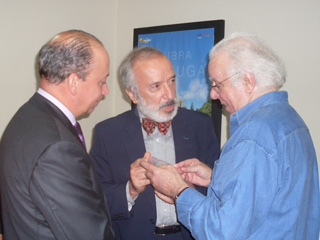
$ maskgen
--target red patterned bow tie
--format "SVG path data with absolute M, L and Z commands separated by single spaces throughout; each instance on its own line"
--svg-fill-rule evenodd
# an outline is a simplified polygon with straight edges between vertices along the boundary
M 171 120 L 167 122 L 157 122 L 152 120 L 148 118 L 143 118 L 142 121 L 142 126 L 143 128 L 146 132 L 148 136 L 152 134 L 154 132 L 155 128 L 155 126 L 157 126 L 160 133 L 163 133 L 161 134 L 166 135 L 169 129 L 171 124 Z

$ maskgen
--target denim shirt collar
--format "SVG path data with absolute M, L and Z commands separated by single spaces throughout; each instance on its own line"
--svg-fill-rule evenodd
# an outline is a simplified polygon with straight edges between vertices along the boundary
M 254 100 L 243 107 L 230 116 L 230 135 L 231 135 L 237 130 L 240 125 L 247 121 L 250 116 L 258 109 L 262 107 L 273 103 L 280 102 L 288 102 L 288 93 L 285 91 L 274 91 L 265 94 Z

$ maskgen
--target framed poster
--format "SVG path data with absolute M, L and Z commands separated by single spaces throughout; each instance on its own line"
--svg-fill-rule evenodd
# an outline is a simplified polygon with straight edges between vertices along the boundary
M 159 26 L 140 28 L 134 29 L 134 47 L 139 46 L 151 46 L 156 48 L 163 52 L 169 59 L 172 63 L 176 75 L 177 85 L 177 95 L 179 99 L 179 103 L 180 107 L 202 112 L 211 115 L 214 126 L 216 135 L 221 144 L 221 121 L 222 109 L 219 100 L 212 101 L 209 95 L 211 87 L 208 77 L 207 68 L 209 58 L 208 55 L 211 48 L 224 37 L 224 28 L 225 24 L 224 20 L 214 20 L 210 21 L 198 22 Z

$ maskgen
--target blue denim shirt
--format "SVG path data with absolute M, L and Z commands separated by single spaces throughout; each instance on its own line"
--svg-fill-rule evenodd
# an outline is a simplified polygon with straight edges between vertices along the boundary
M 219 159 L 215 164 L 207 196 L 204 196 L 191 188 L 186 189 L 176 201 L 179 221 L 187 227 L 196 239 L 220 240 L 225 239 L 235 240 L 240 239 L 264 240 L 269 239 L 274 240 L 279 239 L 318 240 L 320 220 L 320 204 L 317 160 L 311 137 L 307 127 L 301 118 L 289 104 L 287 92 L 279 91 L 265 94 L 242 108 L 233 114 L 230 121 L 230 138 L 225 145 Z

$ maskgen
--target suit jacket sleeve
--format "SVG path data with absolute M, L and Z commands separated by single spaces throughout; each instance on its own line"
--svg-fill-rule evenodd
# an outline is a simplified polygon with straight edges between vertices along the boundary
M 206 124 L 202 125 L 200 125 L 201 129 L 197 130 L 202 136 L 206 136 L 202 140 L 201 144 L 203 147 L 203 152 L 199 155 L 202 156 L 198 159 L 203 162 L 211 168 L 215 167 L 214 166 L 215 161 L 219 158 L 220 154 L 220 150 L 218 141 L 213 128 L 212 120 L 208 117 L 207 119 L 206 117 Z M 207 194 L 207 188 L 204 187 L 196 186 L 196 189 L 200 192 L 205 195 Z M 201 131 L 205 131 L 202 135 Z
M 196 158 L 210 167 L 213 168 L 214 162 L 219 158 L 220 152 L 219 144 L 215 135 L 211 118 L 206 114 L 205 114 L 184 109 L 179 109 L 179 113 L 173 120 L 173 132 L 175 143 L 176 157 L 176 161 L 179 162 L 192 158 Z M 195 188 L 203 194 L 206 196 L 207 188 L 198 186 Z
M 29 184 L 30 192 L 30 196 L 38 208 L 34 211 L 37 216 L 37 211 L 41 212 L 38 217 L 44 216 L 45 220 L 57 239 L 114 239 L 113 232 L 111 228 L 110 218 L 105 210 L 104 202 L 95 190 L 98 189 L 95 182 L 92 178 L 92 165 L 88 156 L 83 149 L 74 143 L 69 141 L 60 141 L 47 147 L 39 158 L 35 167 Z
M 2 216 L 1 203 L 1 194 L 0 197 L 0 234 L 3 234 L 2 223 Z
M 128 212 L 128 204 L 126 196 L 126 185 L 130 177 L 129 171 L 131 162 L 128 155 L 125 150 L 121 141 L 121 137 L 116 134 L 113 128 L 107 128 L 98 124 L 95 128 L 93 144 L 89 155 L 92 157 L 97 172 L 99 176 L 102 187 L 107 199 L 112 220 L 127 218 L 130 218 L 132 213 Z
M 209 118 L 207 118 L 207 131 L 208 133 L 206 142 L 207 154 L 208 152 L 206 163 L 209 167 L 213 168 L 214 166 L 214 162 L 219 159 L 220 153 L 220 147 L 219 142 L 215 134 L 214 128 L 212 122 L 213 121 Z
M 198 130 L 198 132 L 204 131 L 208 134 L 204 134 L 205 138 L 204 138 L 202 143 L 204 148 L 205 156 L 203 160 L 202 161 L 212 168 L 214 167 L 214 162 L 219 158 L 220 154 L 220 150 L 218 141 L 216 135 L 215 135 L 213 126 L 212 121 L 208 116 L 206 119 L 206 124 L 200 126 L 201 129 Z

